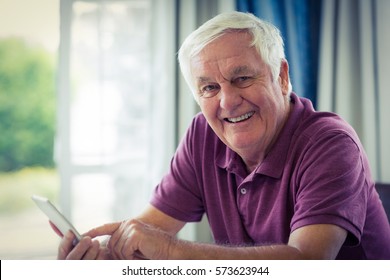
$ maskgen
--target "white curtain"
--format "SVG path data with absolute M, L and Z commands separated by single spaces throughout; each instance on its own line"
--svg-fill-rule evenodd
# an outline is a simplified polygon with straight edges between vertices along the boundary
M 175 37 L 175 0 L 123 0 L 119 1 L 101 0 L 61 0 L 61 43 L 59 57 L 58 82 L 58 117 L 56 158 L 61 179 L 60 201 L 63 212 L 74 221 L 81 231 L 85 230 L 100 223 L 134 217 L 144 208 L 155 185 L 167 168 L 174 150 L 175 84 Z
M 319 73 L 318 106 L 319 110 L 336 112 L 352 125 L 358 133 L 368 155 L 375 180 L 385 182 L 390 182 L 390 142 L 390 112 L 387 108 L 390 104 L 390 80 L 387 76 L 390 70 L 390 55 L 388 51 L 390 47 L 390 33 L 387 28 L 390 24 L 390 1 L 384 0 L 329 0 L 323 1 L 322 28 L 321 32 Z
M 176 48 L 175 44 L 176 40 L 175 25 L 176 21 L 175 6 L 174 0 L 154 0 L 152 3 L 152 9 L 153 19 L 151 23 L 151 71 L 149 79 L 150 87 L 150 108 L 148 113 L 150 125 L 150 133 L 148 149 L 148 171 L 145 175 L 148 192 L 146 196 L 149 200 L 152 191 L 159 182 L 168 169 L 171 158 L 175 150 L 175 115 L 176 105 L 175 94 L 176 52 Z

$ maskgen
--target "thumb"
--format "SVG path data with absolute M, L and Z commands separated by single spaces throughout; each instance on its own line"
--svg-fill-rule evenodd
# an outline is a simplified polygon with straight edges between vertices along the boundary
M 113 223 L 110 223 L 102 225 L 103 226 L 96 227 L 90 230 L 83 235 L 89 236 L 92 238 L 99 237 L 97 236 L 111 235 L 118 229 L 121 224 L 121 222 L 117 222 Z

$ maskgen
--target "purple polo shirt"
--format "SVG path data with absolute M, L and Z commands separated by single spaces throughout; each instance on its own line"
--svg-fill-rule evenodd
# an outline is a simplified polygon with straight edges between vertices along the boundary
M 291 232 L 300 227 L 312 224 L 334 224 L 348 230 L 347 240 L 341 249 L 337 258 L 342 259 L 390 259 L 390 226 L 371 177 L 368 161 L 359 139 L 353 129 L 336 114 L 314 111 L 310 101 L 292 94 L 291 99 L 292 109 L 288 120 L 271 150 L 263 161 L 252 173 L 248 174 L 241 158 L 219 140 L 201 113 L 196 116 L 179 146 L 172 160 L 169 172 L 156 188 L 151 204 L 172 217 L 187 222 L 199 221 L 206 212 L 215 242 L 220 244 L 247 245 L 287 244 Z

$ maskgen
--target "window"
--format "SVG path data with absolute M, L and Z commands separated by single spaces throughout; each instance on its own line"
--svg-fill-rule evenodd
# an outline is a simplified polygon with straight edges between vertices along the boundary
M 55 255 L 57 250 L 58 238 L 51 230 L 45 217 L 34 204 L 30 197 L 34 193 L 50 197 L 54 202 L 58 196 L 59 186 L 58 174 L 53 163 L 53 142 L 55 126 L 55 79 L 57 51 L 59 42 L 59 0 L 37 0 L 33 1 L 15 0 L 1 0 L 0 5 L 0 128 L 1 133 L 0 142 L 0 259 L 42 259 L 51 258 Z
M 165 1 L 133 0 L 117 1 L 61 1 L 61 44 L 60 51 L 58 136 L 56 156 L 61 176 L 61 205 L 67 215 L 72 217 L 76 227 L 83 231 L 106 222 L 128 218 L 138 214 L 145 206 L 157 181 L 167 168 L 174 149 L 173 133 L 174 127 L 174 68 L 176 63 L 174 45 L 174 6 Z

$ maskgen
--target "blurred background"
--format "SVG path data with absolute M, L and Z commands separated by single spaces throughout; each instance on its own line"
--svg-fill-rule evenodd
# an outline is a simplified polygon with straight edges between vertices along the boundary
M 198 109 L 178 69 L 176 54 L 181 43 L 187 35 L 205 21 L 221 12 L 235 10 L 250 12 L 275 24 L 282 31 L 294 91 L 299 95 L 310 98 L 317 109 L 337 112 L 351 124 L 359 134 L 370 160 L 373 176 L 377 182 L 390 182 L 390 133 L 388 121 L 390 117 L 390 81 L 387 77 L 390 72 L 390 34 L 387 29 L 390 24 L 390 1 L 381 0 L 122 0 L 0 0 L 0 259 L 55 259 L 59 239 L 51 230 L 45 217 L 30 199 L 32 193 L 50 198 L 76 226 L 82 232 L 106 222 L 125 219 L 138 214 L 147 203 L 155 186 L 166 171 L 176 147 L 192 118 Z M 188 224 L 180 236 L 190 240 L 209 241 L 211 237 L 206 222 L 198 224 Z

